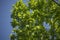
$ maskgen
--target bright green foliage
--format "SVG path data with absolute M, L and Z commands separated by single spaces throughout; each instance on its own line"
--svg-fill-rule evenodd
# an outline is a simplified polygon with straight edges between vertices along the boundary
M 13 5 L 13 9 L 11 10 L 13 10 L 11 16 L 12 20 L 11 24 L 13 28 L 13 32 L 10 37 L 11 39 L 12 40 L 60 40 L 60 6 L 57 5 L 54 1 L 50 0 L 30 0 L 27 2 L 26 0 L 27 4 L 24 3 L 23 0 L 19 0 L 18 3 L 17 1 L 15 5 Z M 43 22 L 45 22 L 49 24 L 50 30 L 47 31 L 45 28 L 45 26 L 43 26 Z

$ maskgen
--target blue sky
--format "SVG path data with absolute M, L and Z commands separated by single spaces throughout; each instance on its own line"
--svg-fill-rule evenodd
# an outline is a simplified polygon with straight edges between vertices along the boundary
M 12 9 L 12 4 L 13 4 L 18 0 L 0 0 L 0 40 L 10 40 L 9 37 L 10 34 L 12 30 L 12 28 L 11 23 L 10 25 L 11 20 L 10 16 L 11 14 L 10 10 Z
M 11 21 L 11 16 L 10 18 L 11 13 L 12 12 L 10 12 L 12 8 L 12 4 L 15 4 L 17 0 L 0 0 L 0 40 L 10 40 L 9 36 L 11 33 L 13 28 L 12 27 L 10 23 Z M 26 0 L 23 1 L 26 2 Z

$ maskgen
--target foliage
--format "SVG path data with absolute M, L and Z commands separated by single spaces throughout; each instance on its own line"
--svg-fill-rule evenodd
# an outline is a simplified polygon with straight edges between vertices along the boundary
M 57 5 L 54 1 L 50 0 L 33 0 L 25 1 L 28 3 L 26 4 L 22 1 L 24 0 L 20 0 L 16 2 L 17 3 L 13 5 L 12 13 L 11 16 L 12 20 L 11 24 L 13 28 L 13 32 L 10 37 L 11 40 L 59 40 L 60 38 L 60 6 Z M 45 22 L 49 24 L 50 29 L 47 31 L 45 28 L 45 26 L 43 26 L 43 22 Z

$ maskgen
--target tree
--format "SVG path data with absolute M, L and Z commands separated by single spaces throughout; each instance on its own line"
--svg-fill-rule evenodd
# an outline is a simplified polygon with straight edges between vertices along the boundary
M 60 30 L 59 32 L 60 28 L 60 6 L 57 4 L 52 0 L 32 0 L 26 1 L 27 3 L 26 4 L 22 1 L 24 0 L 20 0 L 16 2 L 17 3 L 13 5 L 12 13 L 11 16 L 12 20 L 11 24 L 13 28 L 13 32 L 10 36 L 10 39 L 13 40 L 59 40 L 60 38 Z M 46 22 L 46 24 L 49 24 L 50 29 L 48 31 L 46 30 L 44 24 L 43 26 L 43 22 Z

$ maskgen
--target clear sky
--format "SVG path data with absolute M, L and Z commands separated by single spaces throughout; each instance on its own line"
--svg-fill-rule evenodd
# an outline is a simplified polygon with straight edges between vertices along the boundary
M 12 4 L 13 4 L 18 0 L 0 0 L 0 40 L 10 40 L 9 37 L 10 34 L 12 30 L 12 28 L 11 23 L 10 25 L 11 20 L 10 16 L 11 14 L 10 10 L 12 9 Z
M 9 35 L 10 35 L 12 31 L 12 27 L 10 23 L 11 21 L 11 16 L 10 18 L 11 12 L 10 11 L 12 8 L 12 4 L 15 4 L 17 0 L 0 0 L 0 40 L 11 40 L 9 39 Z M 23 1 L 26 2 L 26 0 Z

